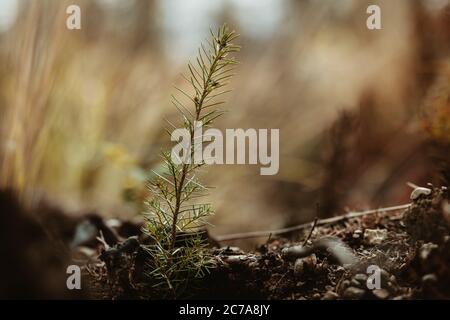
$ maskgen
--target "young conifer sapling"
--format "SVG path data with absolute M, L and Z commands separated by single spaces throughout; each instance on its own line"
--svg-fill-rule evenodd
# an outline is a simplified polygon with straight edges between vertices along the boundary
M 154 172 L 154 178 L 149 181 L 150 198 L 146 202 L 146 222 L 145 231 L 153 240 L 153 244 L 146 247 L 150 255 L 148 274 L 154 287 L 175 297 L 182 294 L 192 279 L 203 277 L 208 270 L 214 266 L 214 261 L 206 247 L 205 238 L 199 230 L 208 224 L 205 219 L 214 213 L 209 203 L 201 203 L 198 199 L 205 195 L 207 188 L 199 182 L 196 176 L 199 167 L 203 166 L 205 162 L 174 161 L 172 152 L 162 152 L 164 167 L 163 172 Z M 211 36 L 207 46 L 202 44 L 198 51 L 195 63 L 188 63 L 188 74 L 183 76 L 191 89 L 187 91 L 177 88 L 179 95 L 172 95 L 172 103 L 177 109 L 182 119 L 182 125 L 190 134 L 190 155 L 192 160 L 195 151 L 202 142 L 194 138 L 195 125 L 201 122 L 203 126 L 209 127 L 224 113 L 219 109 L 225 102 L 220 99 L 228 91 L 223 89 L 232 77 L 234 67 L 237 63 L 232 55 L 240 49 L 231 42 L 239 36 L 224 25 L 215 33 L 211 32 Z M 166 129 L 170 136 L 172 130 L 178 128 L 167 120 L 170 128 Z

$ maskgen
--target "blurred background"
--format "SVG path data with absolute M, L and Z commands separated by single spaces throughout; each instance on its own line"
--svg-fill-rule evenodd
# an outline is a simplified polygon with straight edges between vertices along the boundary
M 316 215 L 323 217 L 341 214 L 346 211 L 408 203 L 410 190 L 405 182 L 448 184 L 450 173 L 450 0 L 317 0 L 70 0 L 0 0 L 0 187 L 14 189 L 26 206 L 33 207 L 43 199 L 73 215 L 94 211 L 105 217 L 131 218 L 140 214 L 140 204 L 146 193 L 145 182 L 151 169 L 158 168 L 160 148 L 170 148 L 171 144 L 164 132 L 164 118 L 176 117 L 176 109 L 169 103 L 174 85 L 183 85 L 180 74 L 186 71 L 187 62 L 195 57 L 197 48 L 214 28 L 225 22 L 241 34 L 238 73 L 232 81 L 226 107 L 229 112 L 215 124 L 219 128 L 280 128 L 280 172 L 274 176 L 260 176 L 258 166 L 210 166 L 203 175 L 204 182 L 215 187 L 209 197 L 216 210 L 211 231 L 213 235 L 282 227 L 310 220 Z M 82 30 L 66 30 L 66 7 L 74 3 L 81 7 Z M 368 31 L 366 7 L 371 4 L 380 5 L 382 15 L 382 30 Z M 320 213 L 315 212 L 316 203 L 320 204 Z

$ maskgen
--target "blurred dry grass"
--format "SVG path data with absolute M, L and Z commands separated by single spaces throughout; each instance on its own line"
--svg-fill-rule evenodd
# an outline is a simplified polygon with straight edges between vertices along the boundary
M 241 62 L 227 105 L 230 111 L 218 124 L 218 128 L 280 128 L 280 174 L 273 177 L 260 176 L 256 166 L 216 166 L 208 169 L 204 178 L 215 187 L 210 197 L 217 211 L 213 233 L 237 232 L 278 227 L 312 218 L 316 202 L 322 203 L 322 215 L 338 214 L 346 207 L 358 209 L 407 201 L 408 191 L 404 182 L 424 183 L 435 179 L 437 170 L 428 147 L 430 138 L 423 129 L 423 124 L 436 128 L 435 122 L 446 130 L 432 130 L 431 139 L 442 141 L 449 138 L 448 70 L 444 65 L 449 62 L 450 5 L 430 8 L 431 1 L 387 0 L 369 1 L 381 5 L 383 16 L 383 31 L 368 31 L 365 26 L 367 1 L 285 1 L 284 20 L 269 38 L 256 39 L 243 32 Z M 157 167 L 160 147 L 170 145 L 163 133 L 163 117 L 173 117 L 175 111 L 169 101 L 173 83 L 180 83 L 186 61 L 174 60 L 167 48 L 168 38 L 157 16 L 158 1 L 138 0 L 124 19 L 113 9 L 106 9 L 93 0 L 69 1 L 80 5 L 85 15 L 82 32 L 67 31 L 64 26 L 67 1 L 46 0 L 38 1 L 25 0 L 15 25 L 0 36 L 0 107 L 1 113 L 0 186 L 16 188 L 30 206 L 43 196 L 71 211 L 96 210 L 107 216 L 130 216 L 139 211 L 134 203 L 126 201 L 128 195 L 139 195 L 150 168 Z M 224 19 L 242 31 L 232 9 L 226 6 L 222 14 L 214 17 L 219 25 Z M 426 105 L 436 106 L 429 93 L 435 86 L 441 86 L 437 111 Z M 123 26 L 117 21 L 129 21 Z

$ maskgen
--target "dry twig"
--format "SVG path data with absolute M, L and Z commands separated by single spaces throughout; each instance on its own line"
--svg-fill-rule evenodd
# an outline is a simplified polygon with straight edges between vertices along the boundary
M 274 235 L 280 235 L 285 234 L 296 231 L 302 230 L 311 226 L 311 222 L 306 223 L 290 227 L 275 230 L 259 231 L 232 234 L 219 236 L 214 238 L 219 242 L 246 239 L 264 237 L 266 237 L 271 234 Z M 363 216 L 376 213 L 404 210 L 408 208 L 412 204 L 406 204 L 395 206 L 369 210 L 358 212 L 351 212 L 344 215 L 318 220 L 317 221 L 314 227 L 319 226 L 335 223 L 345 220 L 349 219 Z

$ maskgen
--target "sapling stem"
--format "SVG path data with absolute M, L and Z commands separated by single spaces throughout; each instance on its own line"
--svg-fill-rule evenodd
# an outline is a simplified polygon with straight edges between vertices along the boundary
M 164 161 L 165 173 L 154 172 L 154 179 L 148 182 L 151 195 L 147 201 L 148 210 L 144 213 L 147 220 L 146 230 L 155 243 L 147 248 L 152 260 L 150 264 L 153 269 L 149 274 L 151 278 L 159 280 L 156 285 L 165 284 L 171 293 L 177 293 L 178 288 L 186 288 L 186 281 L 190 276 L 199 277 L 213 264 L 213 259 L 206 253 L 204 240 L 201 235 L 195 236 L 195 229 L 208 223 L 204 220 L 213 213 L 211 206 L 207 204 L 191 204 L 193 200 L 205 195 L 207 188 L 197 181 L 195 173 L 205 162 L 178 161 L 182 158 L 172 159 L 172 153 L 163 152 L 162 157 Z M 214 100 L 228 91 L 219 88 L 224 87 L 232 76 L 231 72 L 237 62 L 230 55 L 240 49 L 231 42 L 239 36 L 225 25 L 218 29 L 217 34 L 211 32 L 210 49 L 203 46 L 199 49 L 195 63 L 188 63 L 189 74 L 182 76 L 191 88 L 191 93 L 176 87 L 181 96 L 172 95 L 172 103 L 177 109 L 181 117 L 183 127 L 188 130 L 190 144 L 189 153 L 190 159 L 194 158 L 197 144 L 204 142 L 198 140 L 195 134 L 196 124 L 201 123 L 209 126 L 224 113 L 216 108 L 225 102 Z M 188 239 L 189 243 L 179 244 L 179 236 L 183 233 L 190 233 L 194 235 Z M 166 130 L 170 135 L 172 130 L 178 128 L 171 122 L 167 121 L 171 128 Z M 182 100 L 187 100 L 190 104 L 185 104 Z

